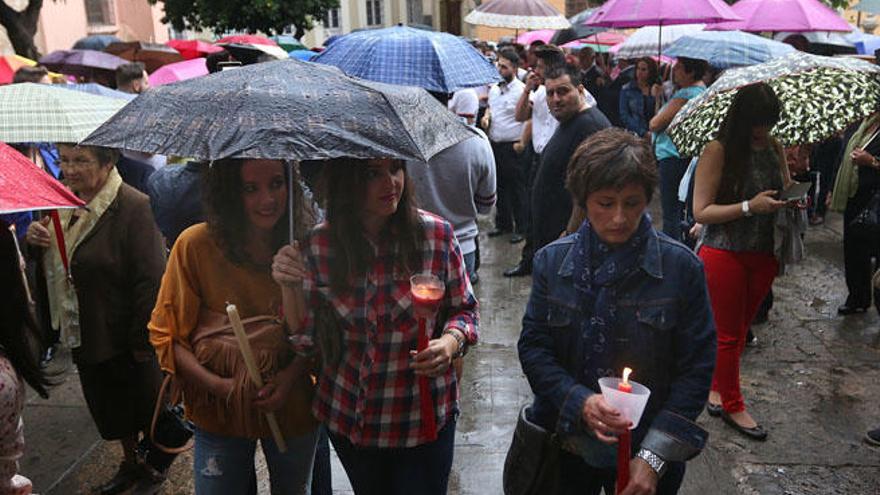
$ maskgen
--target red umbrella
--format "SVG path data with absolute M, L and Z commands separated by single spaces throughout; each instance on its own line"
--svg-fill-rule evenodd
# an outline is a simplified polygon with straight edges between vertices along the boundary
M 0 191 L 4 191 L 0 198 L 0 214 L 27 211 L 82 207 L 84 203 L 62 184 L 23 155 L 7 144 L 0 142 Z
M 166 45 L 178 51 L 184 59 L 188 60 L 206 56 L 212 53 L 220 52 L 224 49 L 204 41 L 198 40 L 171 40 L 165 43 Z
M 276 42 L 269 39 L 263 36 L 248 34 L 242 35 L 234 35 L 225 37 L 218 40 L 215 44 L 231 44 L 260 45 L 279 46 Z

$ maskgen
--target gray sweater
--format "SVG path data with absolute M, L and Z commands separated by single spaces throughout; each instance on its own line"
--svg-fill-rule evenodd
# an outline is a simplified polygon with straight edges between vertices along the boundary
M 494 156 L 489 141 L 482 131 L 474 129 L 478 135 L 457 144 L 437 154 L 426 164 L 422 162 L 408 162 L 407 171 L 413 182 L 419 206 L 423 209 L 441 216 L 452 224 L 463 254 L 468 254 L 476 250 L 475 238 L 479 235 L 476 220 L 478 214 L 489 214 L 496 200 L 496 173 Z

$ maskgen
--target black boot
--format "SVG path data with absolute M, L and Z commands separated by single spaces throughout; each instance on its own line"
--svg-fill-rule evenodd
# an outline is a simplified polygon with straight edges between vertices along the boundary
M 93 493 L 104 495 L 112 495 L 120 493 L 128 489 L 134 485 L 143 474 L 141 466 L 137 463 L 133 461 L 123 461 L 120 465 L 115 475 L 108 481 L 94 488 Z

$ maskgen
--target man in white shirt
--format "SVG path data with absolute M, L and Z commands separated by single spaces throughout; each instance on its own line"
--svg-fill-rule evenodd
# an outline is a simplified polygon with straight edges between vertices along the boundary
M 454 92 L 452 97 L 448 103 L 448 109 L 461 118 L 469 125 L 474 125 L 476 120 L 479 109 L 479 97 L 476 90 L 472 88 L 466 88 Z
M 523 123 L 516 120 L 516 106 L 524 91 L 524 84 L 515 77 L 520 60 L 514 49 L 506 48 L 498 53 L 498 69 L 503 81 L 492 86 L 489 93 L 489 118 L 488 135 L 492 145 L 497 171 L 497 203 L 495 229 L 488 234 L 492 237 L 516 231 L 524 236 L 527 225 L 527 216 L 526 207 L 528 199 L 526 184 L 525 169 L 512 145 L 522 137 Z

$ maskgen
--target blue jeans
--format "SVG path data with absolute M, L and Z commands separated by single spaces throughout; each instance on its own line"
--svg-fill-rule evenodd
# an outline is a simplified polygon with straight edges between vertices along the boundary
M 681 225 L 684 218 L 683 211 L 685 206 L 678 198 L 678 192 L 680 184 L 689 164 L 689 160 L 681 158 L 667 158 L 659 161 L 660 189 L 663 222 L 662 231 L 676 241 L 682 241 Z
M 194 475 L 195 493 L 199 495 L 239 495 L 256 494 L 256 478 L 254 464 L 254 458 L 257 440 L 238 437 L 229 437 L 212 434 L 197 428 L 195 432 L 194 465 Z M 310 489 L 317 430 L 305 435 L 287 438 L 287 451 L 281 454 L 271 437 L 260 440 L 269 471 L 272 494 L 283 494 L 310 495 Z
M 411 448 L 363 448 L 352 445 L 347 439 L 331 432 L 330 437 L 356 495 L 446 495 L 449 475 L 452 465 L 455 430 L 455 420 L 448 422 L 438 434 L 438 440 Z

